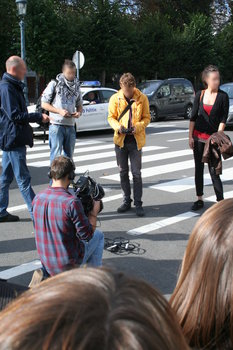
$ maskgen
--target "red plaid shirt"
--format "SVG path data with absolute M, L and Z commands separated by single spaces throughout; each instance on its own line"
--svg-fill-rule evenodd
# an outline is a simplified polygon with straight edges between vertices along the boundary
M 84 245 L 82 241 L 89 241 L 93 235 L 93 228 L 85 214 L 81 201 L 67 190 L 59 187 L 50 187 L 40 193 L 34 198 L 33 203 L 34 227 L 35 231 L 37 248 L 40 259 L 45 268 L 50 275 L 54 275 L 64 271 L 72 267 L 73 266 L 81 264 L 84 254 Z

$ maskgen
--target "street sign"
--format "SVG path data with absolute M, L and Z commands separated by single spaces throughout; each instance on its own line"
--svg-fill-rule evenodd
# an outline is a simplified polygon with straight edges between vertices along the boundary
M 85 58 L 82 52 L 77 50 L 74 54 L 73 57 L 73 62 L 75 63 L 77 71 L 77 77 L 79 80 L 79 69 L 80 69 L 84 66 L 85 60 Z

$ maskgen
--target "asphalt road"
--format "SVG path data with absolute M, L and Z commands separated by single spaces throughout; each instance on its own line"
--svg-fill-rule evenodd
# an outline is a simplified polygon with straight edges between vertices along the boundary
M 116 209 L 121 203 L 121 193 L 112 140 L 112 132 L 98 132 L 88 133 L 78 135 L 74 158 L 78 171 L 90 170 L 90 175 L 100 182 L 106 190 L 106 197 L 104 205 L 104 210 L 99 217 L 99 226 L 107 238 L 123 237 L 136 245 L 136 249 L 131 253 L 117 254 L 108 251 L 104 252 L 103 264 L 126 272 L 131 275 L 137 276 L 146 280 L 155 286 L 165 295 L 170 295 L 173 291 L 188 238 L 195 223 L 203 211 L 198 214 L 191 213 L 190 208 L 195 197 L 195 193 L 193 176 L 194 172 L 192 152 L 188 149 L 188 122 L 181 119 L 174 119 L 151 124 L 147 130 L 147 143 L 143 153 L 143 173 L 144 193 L 143 198 L 146 215 L 144 218 L 136 218 L 134 208 L 126 214 L 117 214 Z M 24 285 L 28 285 L 33 271 L 38 265 L 38 258 L 36 250 L 32 223 L 16 184 L 12 183 L 10 194 L 10 210 L 21 217 L 21 221 L 14 224 L 0 224 L 0 278 L 9 278 L 10 281 Z M 33 187 L 36 193 L 44 189 L 49 184 L 47 175 L 49 160 L 48 142 L 44 145 L 42 140 L 37 139 L 34 148 L 28 150 L 28 162 L 32 178 Z M 233 159 L 224 162 L 223 180 L 226 197 L 232 197 Z M 209 208 L 215 200 L 212 186 L 208 184 L 205 188 L 206 205 L 205 209 Z M 227 131 L 229 135 L 233 140 L 233 131 Z M 206 184 L 210 183 L 208 175 L 206 175 Z

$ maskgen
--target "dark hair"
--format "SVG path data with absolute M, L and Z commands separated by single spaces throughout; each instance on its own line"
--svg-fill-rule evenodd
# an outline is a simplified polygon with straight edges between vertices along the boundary
M 208 345 L 215 343 L 217 349 L 229 349 L 229 347 L 223 345 L 225 341 L 231 343 L 230 349 L 232 349 L 233 339 L 233 214 L 233 199 L 227 199 L 216 204 L 206 211 L 201 217 L 196 224 L 189 239 L 185 253 L 179 278 L 170 302 L 177 315 L 184 334 L 189 344 L 193 347 L 209 349 Z
M 134 76 L 130 73 L 124 73 L 120 78 L 120 85 L 123 85 L 129 87 L 135 87 L 136 85 L 136 81 Z
M 72 60 L 66 59 L 63 64 L 62 69 L 63 70 L 66 68 L 72 69 L 76 69 L 76 65 L 75 64 Z
M 75 270 L 68 271 L 48 279 L 25 293 L 15 301 L 10 304 L 0 315 L 0 348 L 15 350 L 50 350 L 61 349 L 66 350 L 70 349 L 83 350 L 123 350 L 189 350 L 174 314 L 168 303 L 162 295 L 144 281 L 140 281 L 134 278 L 130 278 L 119 272 L 114 272 L 104 269 L 80 268 Z
M 218 67 L 213 65 L 210 65 L 208 66 L 203 70 L 202 75 L 202 79 L 203 85 L 207 88 L 208 86 L 206 82 L 206 79 L 209 74 L 209 73 L 214 72 L 219 72 L 219 71 Z
M 69 158 L 65 156 L 60 156 L 56 158 L 55 158 L 52 163 L 51 165 L 50 172 L 50 178 L 54 179 L 56 180 L 65 178 L 68 175 L 75 171 L 75 166 L 72 160 Z

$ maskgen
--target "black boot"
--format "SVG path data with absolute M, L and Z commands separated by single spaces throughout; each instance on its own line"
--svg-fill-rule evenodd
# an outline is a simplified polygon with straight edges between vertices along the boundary
M 139 217 L 143 217 L 145 215 L 144 210 L 142 206 L 138 206 L 137 208 L 136 206 L 136 215 Z
M 192 211 L 197 211 L 203 208 L 204 207 L 204 203 L 203 200 L 199 200 L 195 202 L 194 202 L 193 206 L 191 208 Z
M 6 216 L 2 217 L 0 217 L 0 223 L 9 222 L 16 222 L 20 220 L 18 216 L 14 215 L 8 213 Z
M 131 202 L 129 203 L 123 203 L 117 210 L 118 213 L 124 213 L 130 210 L 131 208 Z

